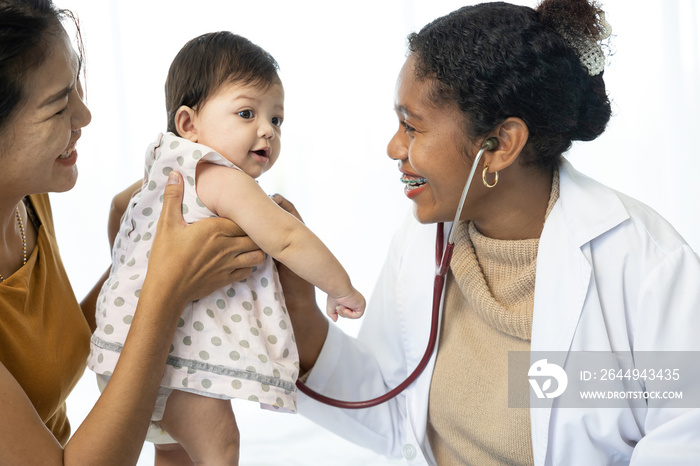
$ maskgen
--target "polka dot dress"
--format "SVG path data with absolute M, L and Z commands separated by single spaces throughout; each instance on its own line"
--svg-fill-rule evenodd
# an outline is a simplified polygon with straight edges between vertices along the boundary
M 271 257 L 267 256 L 265 262 L 247 279 L 220 289 L 206 298 L 188 304 L 178 323 L 161 386 L 197 393 L 216 398 L 239 398 L 261 403 L 265 407 L 296 412 L 296 380 L 299 369 L 298 356 L 291 325 L 285 306 L 277 271 Z M 166 133 L 149 146 L 146 157 L 146 174 L 141 192 L 133 198 L 123 218 L 112 255 L 113 264 L 109 278 L 102 287 L 97 306 L 97 329 L 92 337 L 88 367 L 99 374 L 112 375 L 132 320 L 147 267 L 148 258 L 163 200 L 162 194 L 169 172 L 177 169 L 185 178 L 185 193 L 182 209 L 186 222 L 214 216 L 195 195 L 195 168 L 201 160 L 238 169 L 210 148 Z

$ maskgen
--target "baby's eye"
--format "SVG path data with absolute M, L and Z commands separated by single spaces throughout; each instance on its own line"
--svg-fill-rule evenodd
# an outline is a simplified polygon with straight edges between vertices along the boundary
M 276 127 L 281 127 L 283 120 L 283 118 L 279 117 L 273 117 L 272 120 L 273 125 L 278 126 Z
M 238 111 L 238 115 L 243 118 L 246 119 L 250 119 L 254 117 L 254 114 L 252 110 L 244 110 L 239 112 Z

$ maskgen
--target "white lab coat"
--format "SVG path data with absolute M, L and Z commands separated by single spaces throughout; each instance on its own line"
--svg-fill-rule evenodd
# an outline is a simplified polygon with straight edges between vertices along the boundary
M 565 160 L 560 167 L 560 196 L 545 223 L 538 249 L 531 351 L 700 351 L 700 260 L 673 228 L 650 208 L 579 173 Z M 397 234 L 367 310 L 358 339 L 351 338 L 332 325 L 321 354 L 307 381 L 308 386 L 328 396 L 354 400 L 374 397 L 399 384 L 420 360 L 428 339 L 434 268 L 435 225 L 421 225 L 410 218 Z M 554 408 L 530 408 L 535 465 L 700 465 L 700 409 L 557 408 L 554 400 Z M 426 433 L 428 399 L 435 354 L 423 374 L 400 396 L 375 408 L 360 410 L 337 410 L 300 395 L 299 412 L 345 438 L 392 457 L 404 456 L 409 464 L 435 464 Z

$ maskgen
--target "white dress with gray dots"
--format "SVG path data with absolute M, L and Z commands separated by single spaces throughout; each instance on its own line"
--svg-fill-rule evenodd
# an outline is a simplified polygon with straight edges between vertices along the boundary
M 271 257 L 267 257 L 248 279 L 227 286 L 204 298 L 187 305 L 177 327 L 161 386 L 196 393 L 215 398 L 241 398 L 286 411 L 296 411 L 296 380 L 299 369 L 297 350 L 276 269 Z M 198 163 L 204 161 L 239 169 L 211 149 L 168 133 L 160 136 L 149 146 L 146 156 L 146 172 L 141 192 L 133 197 L 122 221 L 112 254 L 113 263 L 110 276 L 101 289 L 97 305 L 97 329 L 92 337 L 88 367 L 97 373 L 109 376 L 113 371 L 126 338 L 146 272 L 148 259 L 162 205 L 162 194 L 170 171 L 174 169 L 182 173 L 186 185 L 182 209 L 185 221 L 190 222 L 215 215 L 197 198 L 195 187 L 195 171 Z

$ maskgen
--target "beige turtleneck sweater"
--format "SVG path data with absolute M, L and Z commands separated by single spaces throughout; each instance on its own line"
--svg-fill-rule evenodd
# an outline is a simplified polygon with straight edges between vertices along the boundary
M 539 239 L 508 241 L 491 239 L 480 234 L 472 222 L 462 222 L 457 227 L 455 245 L 446 287 L 443 323 L 431 385 L 427 431 L 431 447 L 439 465 L 533 465 L 529 408 L 508 408 L 508 351 L 529 351 L 534 297 L 536 261 Z M 547 215 L 558 198 L 558 172 L 554 173 Z

